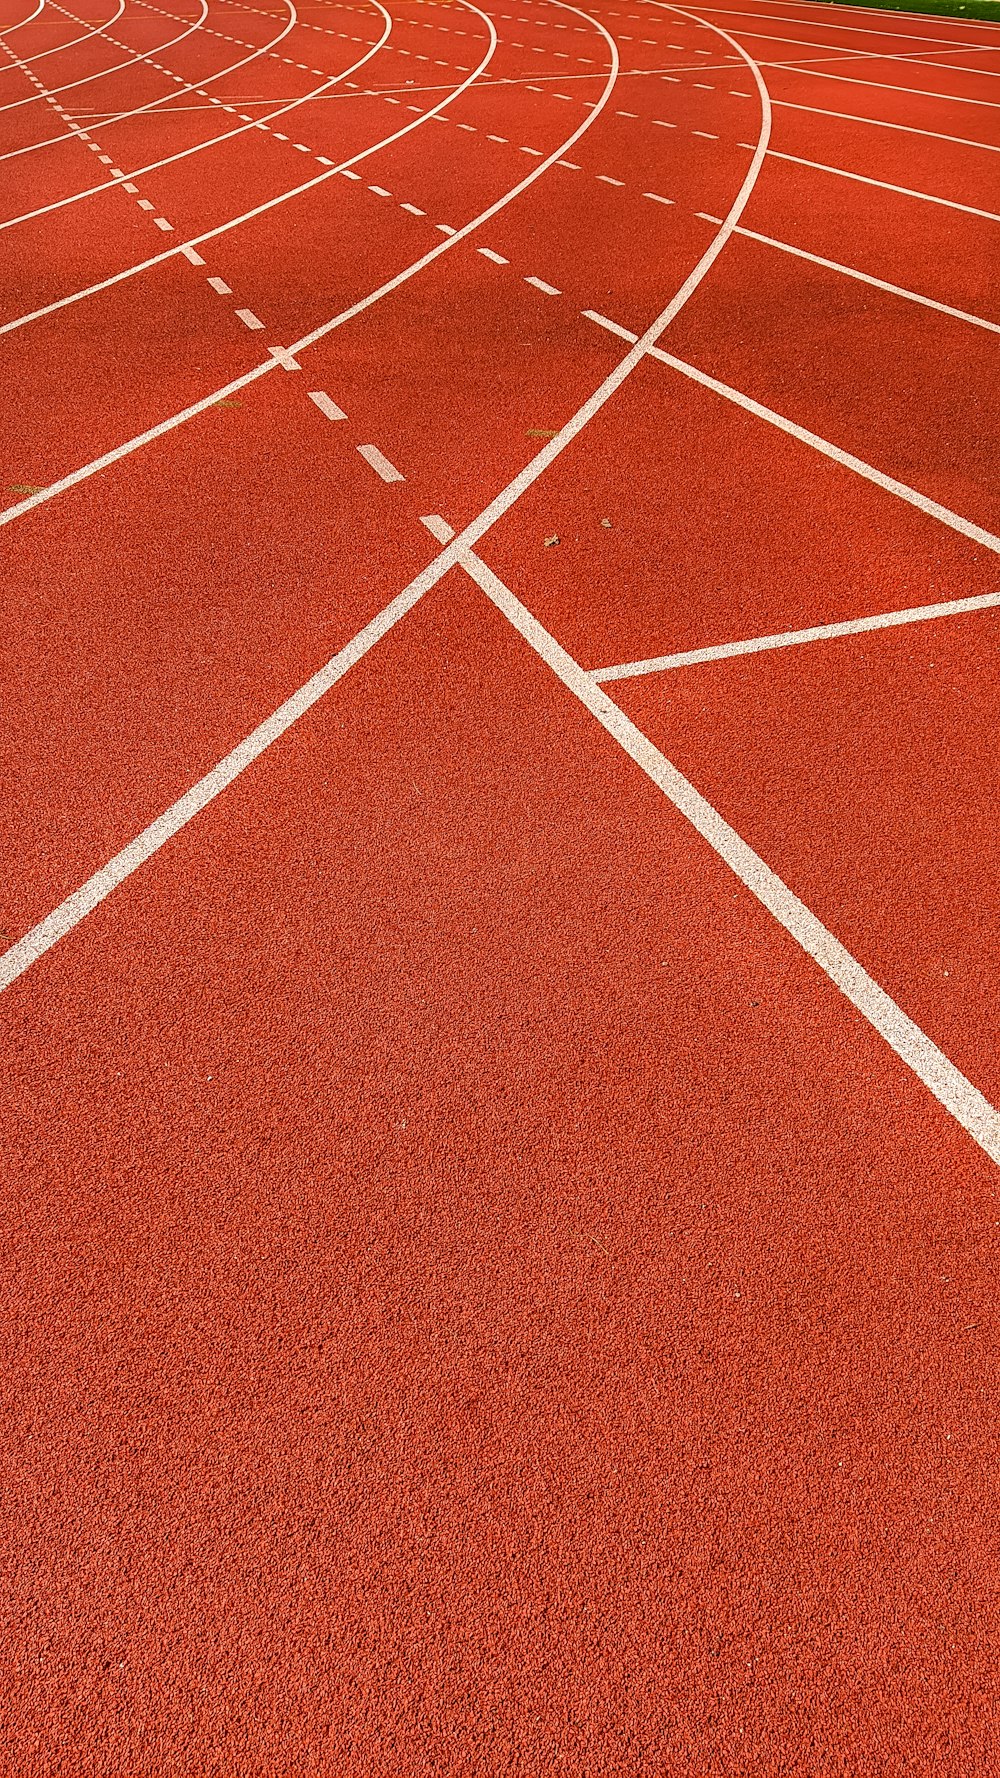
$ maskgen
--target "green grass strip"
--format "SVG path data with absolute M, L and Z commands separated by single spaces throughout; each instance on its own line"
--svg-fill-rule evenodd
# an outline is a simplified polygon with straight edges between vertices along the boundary
M 814 4 L 850 4 L 859 8 L 872 8 L 910 13 L 921 13 L 964 18 L 985 19 L 996 23 L 1000 28 L 1000 0 L 814 0 Z

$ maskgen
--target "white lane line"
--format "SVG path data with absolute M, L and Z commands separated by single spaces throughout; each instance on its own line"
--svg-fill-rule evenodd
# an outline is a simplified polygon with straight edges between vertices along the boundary
M 599 22 L 593 21 L 608 44 L 610 61 L 601 102 L 546 159 L 464 225 L 456 236 L 442 241 L 374 289 L 300 338 L 291 348 L 296 353 L 324 339 L 403 285 L 506 208 L 550 169 L 559 150 L 571 147 L 590 129 L 610 97 L 618 78 L 619 60 L 614 40 Z M 84 482 L 216 406 L 219 401 L 239 393 L 276 367 L 270 359 L 70 472 L 46 488 L 0 511 L 0 528 Z M 257 206 L 255 210 L 206 232 L 198 240 L 212 239 L 308 190 L 332 175 L 323 175 Z M 460 1 L 484 20 L 490 32 L 490 48 L 475 73 L 439 103 L 441 108 L 472 84 L 491 59 L 497 40 L 492 21 L 469 0 Z M 725 242 L 722 231 L 689 277 L 683 300 Z M 733 215 L 741 212 L 763 158 L 755 156 L 738 197 Z M 421 126 L 415 123 L 354 156 L 359 161 Z M 769 122 L 770 114 L 765 87 L 760 80 L 761 99 Z M 133 269 L 103 282 L 102 288 L 134 274 Z M 13 324 L 7 322 L 0 331 L 9 331 Z M 567 10 L 580 11 L 567 3 Z
M 975 139 L 963 138 L 884 119 L 878 119 L 780 100 L 771 100 L 774 105 L 781 108 L 792 109 L 814 115 L 829 117 L 934 139 L 995 153 L 1000 153 L 1000 144 L 986 143 Z
M 166 219 L 162 217 L 154 217 L 154 224 L 163 232 L 173 232 L 173 225 Z
M 309 398 L 324 415 L 331 421 L 341 421 L 346 419 L 346 413 L 332 401 L 328 394 L 320 390 L 308 391 Z
M 605 175 L 596 175 L 598 181 L 617 187 L 623 187 L 626 182 L 613 177 Z
M 235 310 L 235 314 L 247 328 L 253 331 L 263 329 L 265 325 L 253 312 L 245 308 Z
M 623 327 L 597 312 L 589 309 L 581 312 L 583 316 L 609 332 L 631 343 L 635 343 L 638 337 L 635 333 Z
M 408 202 L 400 205 L 401 209 L 415 216 L 424 216 L 427 212 Z
M 211 276 L 206 280 L 210 287 L 220 296 L 227 296 L 232 294 L 231 288 L 221 277 L 215 276 Z
M 448 543 L 455 534 L 452 526 L 438 514 L 424 515 L 420 521 L 436 539 L 439 543 Z
M 374 444 L 363 444 L 357 446 L 358 453 L 364 458 L 384 482 L 389 483 L 401 482 L 405 479 L 403 475 L 384 455 Z
M 823 972 L 992 1161 L 1000 1165 L 1000 1114 L 872 977 L 831 932 L 563 648 L 471 549 L 457 552 L 458 562 L 532 649 L 702 837 L 741 882 Z
M 340 169 L 340 175 L 345 178 L 352 181 L 359 182 L 362 176 L 349 167 L 344 167 Z
M 287 372 L 297 372 L 301 370 L 301 366 L 291 352 L 286 348 L 279 346 L 270 346 L 268 350 L 271 357 Z
M 561 294 L 559 289 L 534 276 L 526 276 L 523 281 L 544 293 L 551 296 L 557 296 Z
M 196 266 L 204 266 L 205 262 L 202 256 L 191 245 L 186 245 L 180 248 L 180 252 L 187 258 L 190 263 Z
M 368 190 L 374 194 L 384 198 L 388 198 L 392 196 L 391 192 L 385 188 L 375 185 L 369 185 Z
M 644 198 L 651 200 L 663 205 L 672 205 L 675 201 L 651 191 L 647 191 L 642 194 Z
M 1000 591 L 869 616 L 865 618 L 831 623 L 798 630 L 756 637 L 593 670 L 590 676 L 599 683 L 631 678 L 768 651 L 850 636 L 1000 607 Z
M 916 189 L 906 187 L 849 171 L 845 169 L 775 150 L 769 150 L 769 156 L 846 179 L 968 214 L 1000 222 L 1000 213 L 965 204 Z M 751 145 L 740 143 L 740 148 L 747 148 Z
M 140 197 L 136 206 L 147 212 L 151 212 L 155 209 L 155 205 L 148 199 Z
M 992 533 L 906 484 L 885 474 L 871 465 L 688 363 L 651 345 L 648 354 L 690 379 L 773 426 L 941 523 L 995 553 L 1000 554 L 1000 538 Z
M 481 255 L 497 265 L 506 265 L 510 263 L 508 259 L 491 249 L 486 247 L 478 247 L 477 252 Z
M 297 721 L 409 611 L 424 591 L 418 582 L 397 596 L 335 656 L 179 799 L 77 889 L 64 902 L 0 957 L 0 991 L 4 990 L 74 928 L 112 892 L 200 812 Z
M 886 281 L 853 267 L 833 261 L 754 230 L 740 227 L 733 231 L 739 235 L 868 285 L 895 296 L 988 331 L 1000 334 L 1000 324 Z M 696 213 L 703 220 L 717 225 L 719 219 L 706 213 Z

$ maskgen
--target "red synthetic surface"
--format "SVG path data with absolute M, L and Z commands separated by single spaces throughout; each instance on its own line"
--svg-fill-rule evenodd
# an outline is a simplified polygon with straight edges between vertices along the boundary
M 982 1778 L 997 1767 L 997 1166 L 458 568 L 452 568 L 307 714 L 0 994 L 4 1047 L 0 1773 L 41 1775 L 634 1775 Z M 905 500 L 656 361 L 647 359 L 485 533 L 478 553 L 563 647 L 590 669 L 998 590 L 998 553 L 918 508 L 921 496 L 996 530 L 1000 26 L 773 0 L 686 16 L 659 4 L 386 0 L 392 34 L 378 5 L 265 0 L 32 6 L 7 0 L 0 32 L 3 296 L 0 508 L 52 491 L 2 524 L 0 952 L 45 919 L 382 611 L 440 551 L 422 516 L 469 524 L 586 403 L 628 348 L 586 311 L 639 333 L 684 284 L 738 195 L 762 121 L 751 56 L 774 98 L 770 146 L 740 225 L 903 290 L 900 294 L 736 233 L 663 338 L 665 349 L 915 491 Z M 996 609 L 608 682 L 605 688 L 976 1087 L 997 1102 Z M 366 307 L 299 352 L 300 371 L 258 366 L 366 298 Z M 405 479 L 384 483 L 356 447 L 373 445 Z

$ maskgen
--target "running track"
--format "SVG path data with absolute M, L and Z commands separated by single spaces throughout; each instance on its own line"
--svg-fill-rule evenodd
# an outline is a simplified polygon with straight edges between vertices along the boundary
M 998 785 L 1000 26 L 776 0 L 687 11 L 651 0 L 499 0 L 3 0 L 0 67 L 3 649 L 3 1602 L 0 1769 L 11 1774 L 644 1774 L 984 1774 L 997 1768 L 997 1541 Z

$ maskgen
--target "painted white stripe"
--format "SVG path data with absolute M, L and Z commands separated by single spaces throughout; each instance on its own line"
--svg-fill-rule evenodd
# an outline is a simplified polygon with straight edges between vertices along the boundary
M 385 188 L 375 185 L 369 185 L 368 190 L 374 194 L 384 198 L 388 198 L 392 196 L 391 192 Z
M 635 342 L 638 337 L 634 332 L 623 327 L 597 312 L 592 310 L 585 310 L 581 312 L 584 318 L 589 319 L 607 331 L 631 343 Z
M 758 901 L 772 915 L 992 1161 L 1000 1165 L 1000 1114 L 872 977 L 828 929 L 559 644 L 471 550 L 461 550 L 458 562 L 550 669 L 686 819 Z
M 871 465 L 682 360 L 651 346 L 650 355 L 683 375 L 744 409 L 936 520 L 995 553 L 1000 553 L 1000 538 L 897 479 L 886 475 Z
M 623 187 L 626 182 L 606 175 L 598 175 L 596 180 L 618 187 Z
M 675 201 L 651 191 L 647 191 L 642 194 L 645 198 L 663 205 L 672 205 Z
M 423 216 L 427 213 L 411 203 L 404 203 L 399 207 L 405 211 L 416 216 Z
M 777 107 L 797 110 L 813 115 L 823 116 L 939 140 L 988 152 L 1000 153 L 1000 145 L 987 143 L 973 139 L 964 138 L 883 119 L 878 119 L 780 100 L 772 99 L 772 103 Z
M 221 277 L 213 276 L 207 279 L 208 284 L 215 292 L 221 296 L 227 296 L 232 294 L 231 288 Z
M 190 263 L 197 266 L 204 266 L 205 262 L 202 256 L 192 247 L 185 245 L 180 250 Z
M 8 987 L 200 812 L 297 721 L 411 609 L 424 589 L 418 581 L 398 595 L 348 644 L 176 802 L 95 873 L 46 918 L 0 956 L 0 991 Z
M 509 260 L 493 250 L 485 247 L 479 247 L 477 250 L 480 254 L 492 262 L 498 265 L 505 265 L 509 264 Z
M 243 308 L 235 311 L 236 316 L 251 330 L 262 330 L 265 324 L 251 310 Z
M 868 176 L 858 174 L 844 169 L 775 150 L 768 150 L 770 156 L 815 170 L 823 171 L 842 178 L 957 211 L 1000 222 L 1000 213 L 994 212 Z M 742 148 L 749 148 L 748 144 L 738 144 Z
M 1000 591 L 875 615 L 860 619 L 835 622 L 794 631 L 756 637 L 593 670 L 590 676 L 599 683 L 673 670 L 756 653 L 828 640 L 1000 607 Z
M 173 232 L 173 226 L 169 221 L 162 217 L 154 217 L 154 223 L 162 232 Z
M 453 527 L 438 514 L 424 515 L 420 521 L 440 543 L 446 543 L 455 535 Z
M 523 281 L 544 293 L 553 296 L 562 294 L 557 288 L 534 276 L 526 276 Z
M 366 460 L 384 482 L 389 483 L 401 482 L 405 479 L 401 472 L 393 465 L 374 444 L 363 444 L 357 446 L 358 453 Z
M 747 228 L 740 227 L 734 232 L 742 236 L 866 284 L 890 294 L 991 332 L 1000 333 L 1000 324 L 894 284 L 852 267 L 825 258 L 777 239 Z M 703 213 L 697 213 L 702 219 L 717 224 L 719 219 Z
M 330 421 L 341 421 L 346 419 L 346 413 L 332 401 L 332 399 L 323 391 L 317 390 L 308 392 L 309 398 Z

